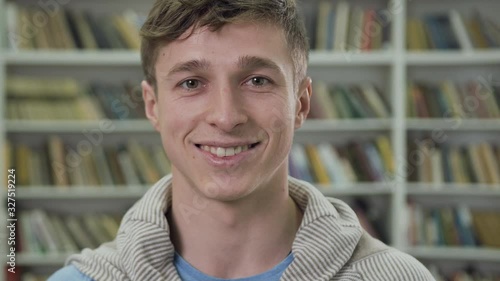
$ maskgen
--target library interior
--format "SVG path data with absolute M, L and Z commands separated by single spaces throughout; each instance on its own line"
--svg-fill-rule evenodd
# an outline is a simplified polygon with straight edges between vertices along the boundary
M 289 175 L 311 183 L 323 194 L 343 200 L 351 206 L 366 231 L 387 244 L 413 256 L 427 267 L 437 281 L 500 280 L 500 18 L 500 1 L 494 0 L 303 0 L 299 2 L 310 46 L 308 72 L 313 81 L 310 113 L 303 126 L 296 131 L 288 159 Z M 1 231 L 4 272 L 0 280 L 45 280 L 63 265 L 69 255 L 114 239 L 124 213 L 155 183 L 172 170 L 158 133 L 146 118 L 141 86 L 144 75 L 141 68 L 139 31 L 154 1 L 112 0 L 0 0 L 0 152 L 0 178 L 4 187 L 0 217 L 8 225 Z

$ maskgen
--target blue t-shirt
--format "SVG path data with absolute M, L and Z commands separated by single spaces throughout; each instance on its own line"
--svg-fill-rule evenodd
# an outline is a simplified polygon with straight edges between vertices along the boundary
M 49 278 L 47 281 L 69 281 L 67 280 L 76 281 L 95 281 L 89 277 L 81 272 L 73 265 L 69 265 L 60 269 L 51 276 Z
M 183 281 L 279 281 L 279 280 L 286 269 L 291 263 L 294 259 L 292 253 L 291 253 L 280 263 L 273 268 L 263 273 L 249 277 L 244 278 L 232 279 L 225 279 L 215 278 L 207 275 L 201 272 L 192 266 L 179 255 L 176 252 L 174 259 L 174 264 L 176 268 L 179 275 Z

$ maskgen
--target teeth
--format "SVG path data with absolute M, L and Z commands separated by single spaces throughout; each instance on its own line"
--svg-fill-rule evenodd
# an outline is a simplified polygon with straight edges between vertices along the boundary
M 217 150 L 217 155 L 218 157 L 222 157 L 225 156 L 225 149 L 221 147 L 218 147 Z
M 235 148 L 227 148 L 225 154 L 225 156 L 231 156 L 235 155 Z
M 220 147 L 216 147 L 204 145 L 203 144 L 200 148 L 210 153 L 218 156 L 219 157 L 224 157 L 236 155 L 249 149 L 250 145 L 246 145 L 233 147 L 226 148 Z

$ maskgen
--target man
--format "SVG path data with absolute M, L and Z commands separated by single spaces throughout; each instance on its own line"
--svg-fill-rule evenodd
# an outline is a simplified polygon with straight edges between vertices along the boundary
M 428 271 L 416 260 L 371 238 L 362 230 L 353 211 L 341 201 L 326 198 L 311 185 L 288 177 L 287 161 L 295 130 L 303 124 L 310 109 L 311 80 L 306 74 L 308 49 L 304 29 L 298 17 L 295 0 L 196 0 L 158 0 L 142 29 L 142 61 L 146 79 L 142 83 L 147 117 L 160 134 L 164 148 L 172 164 L 172 174 L 159 181 L 125 214 L 116 240 L 93 250 L 88 249 L 68 259 L 68 265 L 48 280 L 279 280 L 434 280 Z

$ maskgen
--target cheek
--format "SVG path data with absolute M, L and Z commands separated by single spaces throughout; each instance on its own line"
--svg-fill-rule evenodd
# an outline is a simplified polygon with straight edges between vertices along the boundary
M 295 111 L 291 104 L 283 102 L 275 103 L 268 113 L 267 119 L 270 124 L 271 128 L 274 133 L 282 133 L 286 135 L 289 131 L 293 129 L 294 119 L 294 113 Z

